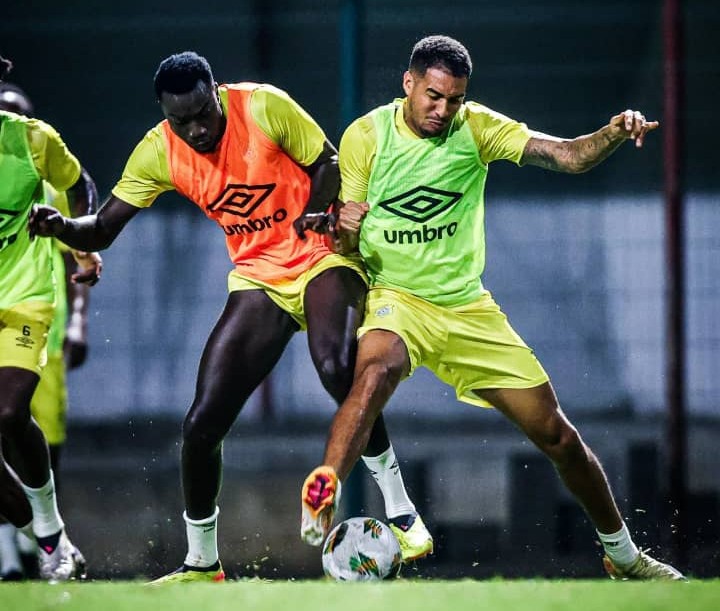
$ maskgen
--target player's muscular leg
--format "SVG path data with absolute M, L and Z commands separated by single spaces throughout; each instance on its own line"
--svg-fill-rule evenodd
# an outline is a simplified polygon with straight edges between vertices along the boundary
M 188 517 L 201 520 L 214 512 L 221 479 L 221 443 L 247 399 L 276 364 L 290 339 L 298 327 L 289 315 L 276 306 L 262 290 L 230 292 L 226 305 L 207 342 L 200 362 L 195 398 L 186 416 L 183 429 L 182 467 L 184 495 Z
M 583 506 L 598 530 L 602 532 L 615 532 L 621 528 L 621 518 L 600 463 L 562 411 L 550 383 L 546 383 L 532 389 L 495 389 L 475 390 L 476 394 L 492 404 L 519 427 L 537 447 L 550 458 L 567 487 Z
M 356 332 L 363 320 L 367 287 L 355 271 L 345 267 L 336 267 L 325 271 L 309 283 L 305 296 L 308 341 L 311 357 L 324 387 L 340 406 L 347 395 L 352 385 L 357 349 Z M 365 452 L 369 456 L 376 456 L 387 450 L 390 444 L 383 417 L 381 413 L 373 426 Z
M 350 392 L 333 419 L 324 456 L 324 463 L 334 467 L 340 479 L 344 480 L 366 447 L 374 423 L 397 386 L 409 370 L 409 357 L 404 343 L 397 335 L 391 332 L 379 330 L 372 330 L 363 335 L 359 342 L 355 377 Z
M 38 375 L 26 369 L 14 367 L 1 367 L 0 375 L 0 433 L 4 439 L 4 451 L 6 459 L 26 485 L 33 487 L 41 487 L 49 480 L 49 459 L 47 445 L 41 431 L 30 415 L 30 401 L 39 380 Z
M 15 478 L 7 469 L 2 454 L 2 449 L 0 446 L 0 517 L 5 519 L 18 528 L 25 526 L 32 520 L 32 511 L 30 505 L 24 492 Z
M 366 286 L 356 272 L 346 267 L 335 267 L 325 271 L 312 280 L 307 286 L 304 299 L 307 324 L 308 343 L 312 360 L 324 387 L 339 405 L 344 400 L 351 387 L 357 349 L 356 332 L 363 319 L 366 294 Z

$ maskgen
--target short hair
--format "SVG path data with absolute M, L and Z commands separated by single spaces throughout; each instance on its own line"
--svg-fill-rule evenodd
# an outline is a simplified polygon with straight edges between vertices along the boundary
M 17 85 L 3 80 L 11 71 L 13 67 L 13 63 L 9 60 L 0 56 L 0 95 L 7 93 L 12 93 L 22 100 L 20 105 L 17 101 L 13 101 L 13 106 L 22 109 L 27 116 L 32 116 L 34 113 L 34 107 L 29 97 L 25 91 Z
M 422 39 L 415 44 L 412 51 L 409 64 L 409 70 L 423 76 L 429 68 L 440 67 L 456 77 L 469 77 L 472 71 L 472 63 L 469 52 L 460 42 L 450 37 L 442 35 L 432 35 Z
M 210 65 L 206 59 L 193 51 L 185 51 L 168 57 L 161 62 L 154 76 L 154 87 L 157 99 L 160 100 L 162 93 L 180 94 L 192 91 L 200 80 L 212 88 L 214 80 Z

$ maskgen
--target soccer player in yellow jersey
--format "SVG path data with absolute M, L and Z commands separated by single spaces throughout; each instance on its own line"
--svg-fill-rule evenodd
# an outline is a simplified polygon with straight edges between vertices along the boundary
M 31 241 L 26 228 L 26 219 L 34 204 L 43 201 L 45 181 L 59 191 L 67 191 L 73 210 L 88 213 L 95 196 L 94 185 L 55 130 L 45 122 L 0 110 L 0 389 L 0 433 L 2 443 L 0 461 L 0 515 L 25 532 L 31 531 L 37 541 L 40 577 L 51 580 L 64 580 L 84 576 L 85 560 L 68 538 L 58 509 L 46 439 L 30 413 L 30 403 L 44 365 L 47 334 L 54 312 L 56 293 L 52 273 L 52 246 L 50 242 Z M 101 259 L 85 252 L 75 254 L 83 269 L 74 276 L 76 281 L 94 283 L 100 277 Z M 0 82 L 12 66 L 11 62 L 0 57 Z
M 366 284 L 364 271 L 356 262 L 332 252 L 325 236 L 315 232 L 327 224 L 327 211 L 338 195 L 339 179 L 336 151 L 315 121 L 284 92 L 272 86 L 249 83 L 216 85 L 208 61 L 191 51 L 163 59 L 154 77 L 155 92 L 165 118 L 138 143 L 110 197 L 96 215 L 70 220 L 48 207 L 37 207 L 30 221 L 31 232 L 46 236 L 55 236 L 73 247 L 94 250 L 108 247 L 124 227 L 140 211 L 150 206 L 161 192 L 175 189 L 201 208 L 221 228 L 234 269 L 229 274 L 227 304 L 207 342 L 199 367 L 196 396 L 185 418 L 181 461 L 188 551 L 182 567 L 156 582 L 223 581 L 224 575 L 217 550 L 217 498 L 220 490 L 223 440 L 247 399 L 273 368 L 294 332 L 306 328 L 310 353 L 324 387 L 338 403 L 344 399 L 351 385 L 356 347 L 356 332 L 364 311 Z M 400 470 L 382 420 L 378 418 L 366 445 L 366 460 L 384 496 L 388 518 L 404 529 L 402 534 L 412 538 L 407 557 L 420 557 L 430 552 L 433 543 L 404 487 Z
M 495 408 L 517 425 L 552 462 L 566 486 L 587 512 L 605 549 L 604 566 L 613 578 L 683 580 L 680 572 L 637 549 L 619 512 L 600 463 L 562 411 L 545 371 L 482 285 L 481 276 L 484 266 L 484 188 L 489 162 L 502 159 L 568 173 L 581 173 L 600 163 L 629 138 L 640 148 L 647 133 L 659 126 L 632 109 L 611 117 L 609 124 L 593 133 L 568 140 L 528 130 L 526 126 L 465 98 L 472 63 L 464 45 L 447 36 L 430 36 L 416 43 L 402 82 L 406 97 L 375 109 L 349 126 L 339 146 L 342 183 L 337 244 L 342 251 L 358 250 L 366 263 L 370 284 L 364 322 L 361 328 L 355 377 L 350 393 L 333 418 L 322 465 L 309 474 L 303 486 L 301 538 L 316 544 L 330 526 L 339 498 L 339 482 L 346 478 L 366 443 L 370 429 L 400 381 L 423 364 L 455 389 L 460 401 Z
M 59 459 L 66 437 L 66 421 L 67 403 L 66 370 L 80 366 L 84 362 L 87 352 L 87 309 L 89 288 L 87 284 L 73 282 L 67 270 L 79 271 L 72 252 L 60 241 L 53 241 L 53 271 L 56 289 L 56 304 L 54 317 L 48 333 L 47 346 L 47 361 L 40 375 L 40 381 L 31 401 L 31 412 L 44 434 L 48 443 L 51 467 L 54 475 L 55 486 L 59 489 Z M 23 564 L 28 565 L 29 576 L 36 572 L 29 563 L 21 561 L 20 552 L 27 556 L 36 556 L 34 541 L 26 538 L 10 523 L 3 523 L 0 518 L 0 578 L 5 581 L 23 578 Z M 17 85 L 7 82 L 0 82 L 0 109 L 29 117 L 34 117 L 34 108 L 29 96 Z M 45 200 L 69 216 L 70 212 L 67 196 L 54 190 L 49 184 L 45 183 Z

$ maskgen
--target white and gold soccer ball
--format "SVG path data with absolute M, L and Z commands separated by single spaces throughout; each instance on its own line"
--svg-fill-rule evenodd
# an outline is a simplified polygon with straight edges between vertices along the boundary
M 336 525 L 329 534 L 323 546 L 322 557 L 322 564 L 325 575 L 339 581 L 367 581 L 380 580 L 395 577 L 399 572 L 402 561 L 400 546 L 390 527 L 373 517 L 352 517 Z

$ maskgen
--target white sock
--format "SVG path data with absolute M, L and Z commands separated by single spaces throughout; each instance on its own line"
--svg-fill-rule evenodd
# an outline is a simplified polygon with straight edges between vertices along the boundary
M 386 517 L 391 518 L 410 513 L 416 513 L 416 508 L 408 496 L 404 484 L 398 462 L 391 444 L 387 450 L 376 457 L 362 456 L 362 459 L 378 485 L 384 498 Z
M 31 488 L 23 484 L 21 484 L 29 501 L 32 509 L 33 519 L 33 530 L 36 537 L 45 537 L 53 535 L 59 532 L 64 526 L 64 524 L 58 510 L 57 501 L 54 484 L 54 479 L 52 471 L 50 471 L 50 478 L 47 483 L 40 488 Z
M 11 524 L 8 523 L 4 524 L 0 524 L 0 575 L 4 575 L 12 571 L 22 572 L 22 567 L 15 537 L 17 529 Z
M 217 562 L 219 558 L 217 543 L 217 518 L 219 514 L 219 507 L 216 507 L 215 512 L 210 517 L 197 520 L 190 519 L 187 515 L 187 511 L 183 513 L 183 517 L 186 523 L 186 530 L 188 545 L 188 551 L 184 563 L 190 567 L 206 568 L 211 566 Z
M 626 524 L 623 523 L 622 527 L 618 532 L 610 534 L 604 534 L 597 531 L 605 552 L 612 562 L 620 567 L 626 567 L 632 564 L 637 558 L 639 554 L 639 550 L 633 542 Z

